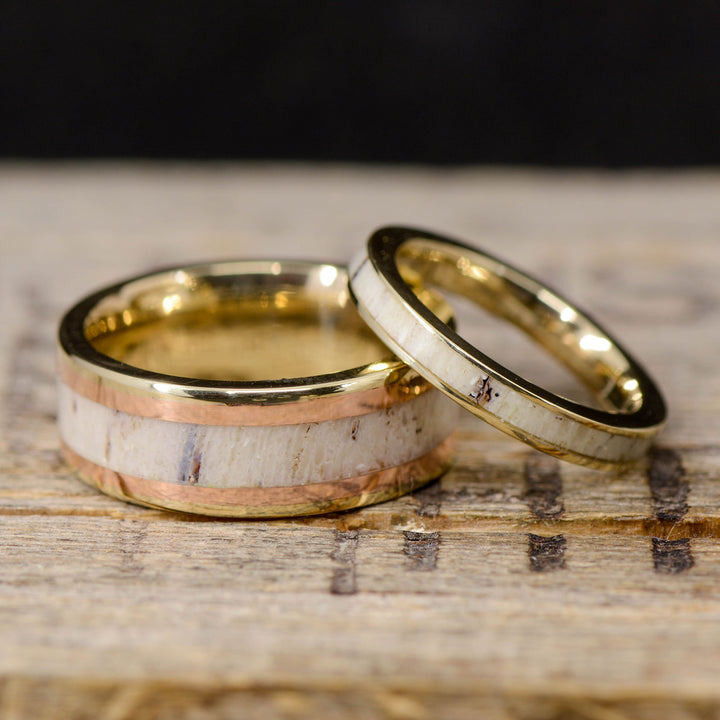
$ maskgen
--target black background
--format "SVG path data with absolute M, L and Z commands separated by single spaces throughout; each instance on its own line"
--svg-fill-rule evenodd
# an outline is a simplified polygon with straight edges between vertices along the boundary
M 69 157 L 265 158 L 446 163 L 505 163 L 607 166 L 709 164 L 720 162 L 720 5 L 718 0 L 543 2 L 528 0 L 340 2 L 307 1 L 101 2 L 87 0 L 47 3 L 0 0 L 0 155 L 7 157 Z

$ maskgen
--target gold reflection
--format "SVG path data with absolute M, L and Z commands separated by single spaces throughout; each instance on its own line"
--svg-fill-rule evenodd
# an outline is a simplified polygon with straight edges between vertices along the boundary
M 179 294 L 173 294 L 165 297 L 162 301 L 162 307 L 165 314 L 169 314 L 176 310 L 180 309 L 182 306 L 182 300 Z
M 330 287 L 334 283 L 338 276 L 338 270 L 334 266 L 328 265 L 324 265 L 320 270 L 318 275 L 321 284 L 326 287 Z
M 554 293 L 509 267 L 489 257 L 484 258 L 482 265 L 474 260 L 472 254 L 459 247 L 424 238 L 411 238 L 397 248 L 395 260 L 404 282 L 421 284 L 464 297 L 484 308 L 494 315 L 512 323 L 536 340 L 554 355 L 586 384 L 601 407 L 612 412 L 632 412 L 642 405 L 643 395 L 639 385 L 627 386 L 629 363 L 622 351 L 589 320 Z
M 139 284 L 136 293 L 125 290 L 121 295 L 105 297 L 89 314 L 85 326 L 85 336 L 98 351 L 114 359 L 144 370 L 188 378 L 244 382 L 306 377 L 363 368 L 363 373 L 389 370 L 397 360 L 362 321 L 348 295 L 345 271 L 330 265 L 318 265 L 311 278 L 287 278 L 280 263 L 265 265 L 265 275 L 194 278 L 184 271 L 173 272 L 170 281 Z M 450 318 L 452 310 L 436 295 L 418 290 L 424 302 L 435 309 L 441 317 Z
M 610 350 L 612 346 L 612 344 L 609 339 L 591 334 L 586 334 L 580 338 L 579 345 L 583 350 L 598 352 L 606 352 Z

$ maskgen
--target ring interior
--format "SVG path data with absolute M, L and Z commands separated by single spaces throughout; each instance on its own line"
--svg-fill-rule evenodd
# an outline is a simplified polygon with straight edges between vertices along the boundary
M 247 267 L 241 274 L 219 265 L 161 273 L 127 283 L 104 297 L 89 311 L 84 322 L 84 335 L 95 350 L 114 359 L 143 370 L 172 376 L 218 381 L 246 382 L 313 377 L 397 360 L 366 326 L 350 300 L 345 269 L 332 265 L 267 263 Z
M 637 412 L 643 406 L 642 373 L 623 350 L 593 321 L 554 293 L 525 275 L 492 258 L 454 244 L 442 243 L 429 239 L 411 237 L 399 246 L 395 258 L 400 273 L 406 281 L 421 278 L 426 285 L 463 296 L 497 316 L 511 322 L 537 341 L 578 377 L 587 387 L 605 410 L 625 414 Z M 467 343 L 465 349 L 474 354 L 478 352 Z

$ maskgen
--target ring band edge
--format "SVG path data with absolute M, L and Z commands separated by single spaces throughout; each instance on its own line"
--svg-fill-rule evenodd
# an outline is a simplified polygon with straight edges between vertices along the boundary
M 59 379 L 71 390 L 88 399 L 109 408 L 130 414 L 173 422 L 209 425 L 244 425 L 269 426 L 321 422 L 373 413 L 413 399 L 433 389 L 432 385 L 419 376 L 417 383 L 402 385 L 390 382 L 382 386 L 350 393 L 298 399 L 291 402 L 248 403 L 231 405 L 169 395 L 164 397 L 134 392 L 104 383 L 102 377 L 78 366 L 70 356 L 59 350 L 57 362 Z
M 263 488 L 212 488 L 183 485 L 156 480 L 148 480 L 116 472 L 85 459 L 61 441 L 61 452 L 65 461 L 84 482 L 115 498 L 152 508 L 219 517 L 252 518 L 264 518 L 315 515 L 341 511 L 374 504 L 400 496 L 425 485 L 448 470 L 453 461 L 455 442 L 451 436 L 424 455 L 399 465 L 381 469 L 368 474 L 335 481 L 298 486 Z

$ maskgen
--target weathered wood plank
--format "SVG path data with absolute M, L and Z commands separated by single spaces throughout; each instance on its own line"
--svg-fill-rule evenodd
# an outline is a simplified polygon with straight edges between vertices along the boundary
M 715 347 L 720 330 L 717 238 L 720 232 L 720 175 L 597 175 L 333 168 L 92 166 L 43 168 L 7 166 L 0 170 L 0 300 L 3 312 L 0 345 L 0 717 L 187 718 L 224 717 L 280 717 L 707 718 L 720 714 L 720 375 Z M 343 261 L 374 226 L 390 221 L 406 221 L 462 234 L 562 288 L 612 328 L 649 367 L 667 392 L 672 420 L 648 464 L 618 476 L 555 463 L 469 417 L 461 424 L 457 464 L 439 483 L 395 502 L 331 517 L 263 522 L 233 522 L 192 518 L 121 504 L 82 485 L 60 464 L 54 418 L 54 328 L 63 309 L 87 289 L 155 265 L 231 256 L 315 257 Z M 462 311 L 468 334 L 506 363 L 567 393 L 577 392 L 561 371 L 540 360 L 514 332 Z

